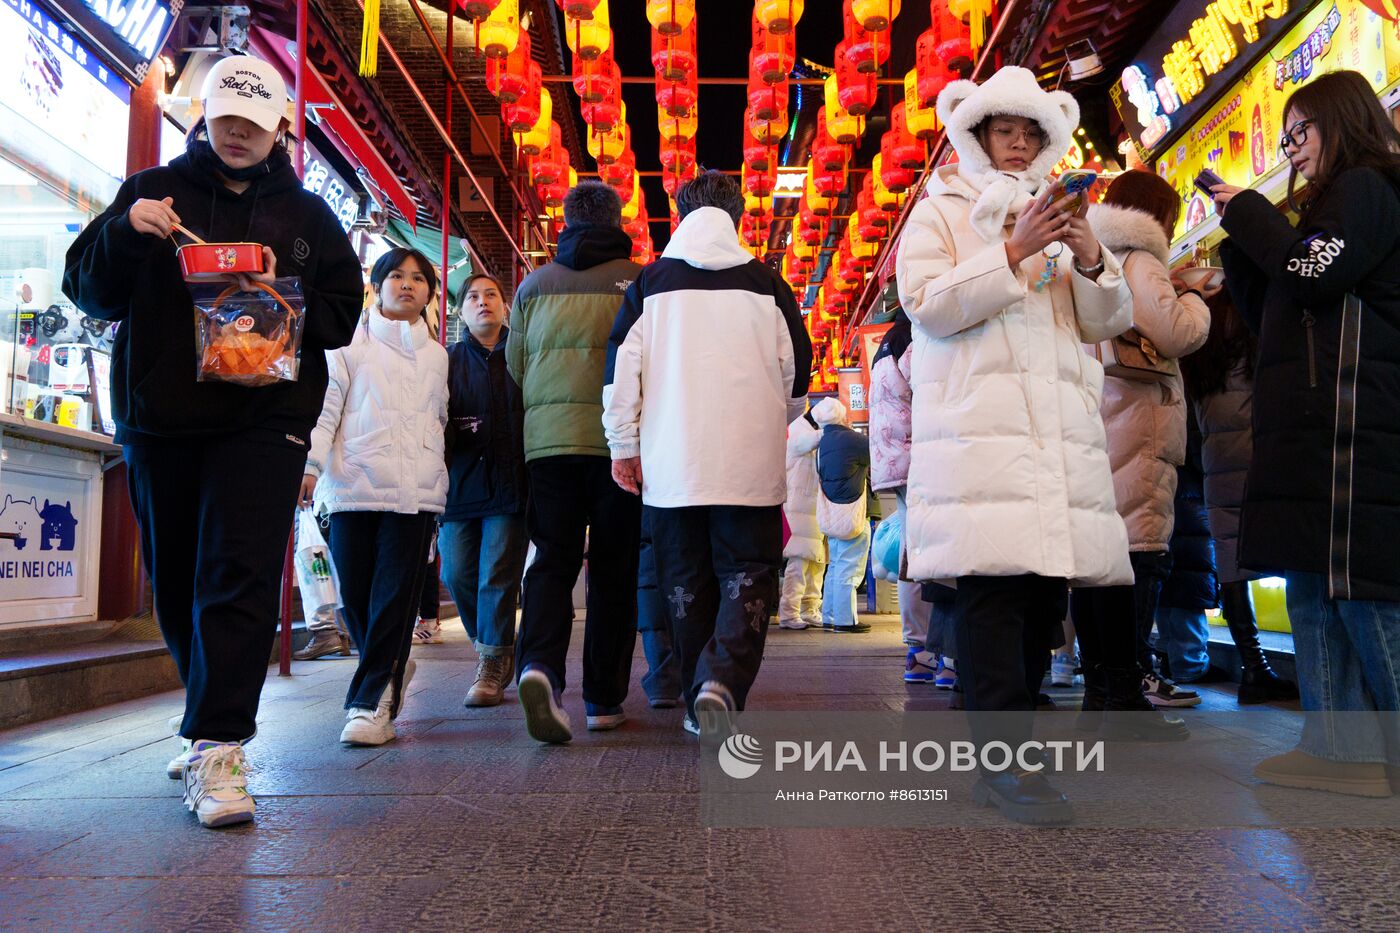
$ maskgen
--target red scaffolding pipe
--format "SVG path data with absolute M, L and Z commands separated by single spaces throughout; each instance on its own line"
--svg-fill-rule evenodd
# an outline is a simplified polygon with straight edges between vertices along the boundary
M 446 345 L 447 302 L 450 298 L 448 283 L 449 270 L 450 216 L 449 204 L 451 188 L 451 153 L 445 150 L 443 176 L 444 207 L 443 211 L 441 255 L 442 283 L 439 292 L 439 321 L 438 336 L 440 344 Z M 446 21 L 446 59 L 450 63 L 453 48 L 454 32 L 454 19 L 451 10 L 455 8 L 455 0 L 449 3 L 449 14 Z M 452 131 L 453 107 L 452 89 L 449 84 L 445 89 L 445 125 L 449 138 Z

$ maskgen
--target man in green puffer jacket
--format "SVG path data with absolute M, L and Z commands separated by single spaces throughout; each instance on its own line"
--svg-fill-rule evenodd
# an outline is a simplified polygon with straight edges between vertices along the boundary
M 520 698 L 530 735 L 543 742 L 568 742 L 573 734 L 560 700 L 565 683 L 565 662 L 572 626 L 572 591 L 581 569 L 587 532 L 589 570 L 583 680 L 583 692 L 590 731 L 620 726 L 635 642 L 640 498 L 620 489 L 611 478 L 611 457 L 602 426 L 602 392 L 609 334 L 627 289 L 642 269 L 630 260 L 631 241 L 621 228 L 621 201 L 608 185 L 590 181 L 578 184 L 564 203 L 566 227 L 560 236 L 555 261 L 531 273 L 518 287 L 511 312 L 506 364 L 522 393 L 525 412 L 524 443 L 531 490 L 526 521 L 537 554 L 525 576 L 516 656 Z

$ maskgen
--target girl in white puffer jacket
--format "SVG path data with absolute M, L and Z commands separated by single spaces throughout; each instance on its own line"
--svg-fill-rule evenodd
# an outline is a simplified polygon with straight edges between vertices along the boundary
M 791 534 L 782 551 L 786 562 L 783 575 L 779 608 L 779 626 L 785 629 L 804 629 L 810 626 L 820 626 L 823 580 L 827 561 L 826 542 L 817 522 L 817 502 L 819 483 L 815 463 L 815 453 L 822 436 L 809 411 L 789 425 L 786 451 L 787 497 L 782 509 Z
M 409 658 L 413 625 L 426 573 L 425 558 L 438 516 L 444 512 L 448 485 L 444 438 L 447 415 L 448 354 L 430 332 L 425 310 L 437 289 L 436 273 L 428 257 L 415 250 L 396 248 L 384 254 L 370 272 L 377 300 L 366 312 L 349 347 L 326 353 L 330 378 L 323 410 L 314 432 L 302 490 L 302 504 L 330 514 L 330 547 L 339 575 L 346 624 L 361 653 L 346 699 L 347 719 L 340 741 L 354 745 L 380 745 L 395 738 L 393 722 L 415 665 Z

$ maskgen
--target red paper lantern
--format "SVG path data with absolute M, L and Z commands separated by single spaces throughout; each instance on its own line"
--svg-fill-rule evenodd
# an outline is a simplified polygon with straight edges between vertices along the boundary
M 592 87 L 601 93 L 601 97 L 595 101 L 581 101 L 580 110 L 583 120 L 597 132 L 609 132 L 621 118 L 620 92 L 621 78 L 619 70 L 614 62 L 607 80 L 599 79 Z
M 669 80 L 682 80 L 688 75 L 697 73 L 697 66 L 695 29 L 693 25 L 674 36 L 666 36 L 652 30 L 652 52 L 651 61 L 658 78 Z
M 842 42 L 836 46 L 836 74 L 839 100 L 842 108 L 854 116 L 865 116 L 873 108 L 876 98 L 877 85 L 874 72 L 862 73 L 852 64 L 845 47 L 846 43 Z
M 744 140 L 743 157 L 745 166 L 752 171 L 766 171 L 770 165 L 776 165 L 777 154 L 775 146 L 757 143 L 746 124 L 744 128 Z
M 690 140 L 684 143 L 676 144 L 663 144 L 660 151 L 660 161 L 663 169 L 668 169 L 677 174 L 686 174 L 696 166 L 696 149 L 694 140 Z
M 746 167 L 743 171 L 743 189 L 746 193 L 756 197 L 765 198 L 771 196 L 776 184 L 776 165 L 772 165 L 765 172 L 750 172 Z
M 755 140 L 760 143 L 767 145 L 776 145 L 786 135 L 787 129 L 786 120 L 763 120 L 756 117 L 751 110 L 746 109 L 745 116 L 745 124 Z
M 616 160 L 610 163 L 599 165 L 599 176 L 602 181 L 617 190 L 624 201 L 630 198 L 636 165 L 636 158 L 630 147 L 630 127 L 628 133 L 628 146 Z
M 847 172 L 844 164 L 839 171 L 835 172 L 820 170 L 815 171 L 813 175 L 814 187 L 820 196 L 832 198 L 839 197 L 844 191 L 847 185 Z
M 933 107 L 940 92 L 953 80 L 957 79 L 957 74 L 951 70 L 938 51 L 939 44 L 937 33 L 931 29 L 921 34 L 916 47 L 915 68 L 917 79 L 917 93 L 924 107 Z
M 795 33 L 790 30 L 780 35 L 769 33 L 755 17 L 752 21 L 751 68 L 760 75 L 764 83 L 775 84 L 786 81 L 792 70 L 795 60 Z
M 567 148 L 562 145 L 560 126 L 551 120 L 550 134 L 551 142 L 549 149 L 530 161 L 531 182 L 537 186 L 556 184 L 560 178 L 566 177 L 569 166 L 569 157 Z
M 843 9 L 843 17 L 844 53 L 838 50 L 838 63 L 843 58 L 858 71 L 864 73 L 875 73 L 888 60 L 891 48 L 889 32 L 866 32 L 854 15 L 851 8 L 851 0 L 844 0 Z
M 616 98 L 620 85 L 620 71 L 615 63 L 612 50 L 610 49 L 591 61 L 576 57 L 574 63 L 575 69 L 572 80 L 573 86 L 581 101 L 585 103 L 596 103 L 609 98 Z
M 517 97 L 514 102 L 502 104 L 502 117 L 509 127 L 512 133 L 518 134 L 526 132 L 539 121 L 541 109 L 541 95 L 549 92 L 542 89 L 542 78 L 540 65 L 532 60 L 527 63 L 528 83 L 525 93 Z
M 748 94 L 749 110 L 756 119 L 786 121 L 789 98 L 789 85 L 785 82 L 771 85 L 763 82 L 756 69 L 751 69 L 748 85 Z
M 882 150 L 885 154 L 885 165 L 893 165 L 903 169 L 917 170 L 922 168 L 926 159 L 926 149 L 922 142 L 912 135 L 907 125 L 905 102 L 899 101 L 891 110 L 890 129 L 884 137 L 892 137 L 891 144 L 887 152 L 882 138 Z
M 663 165 L 662 174 L 662 181 L 664 190 L 669 197 L 674 197 L 679 188 L 695 178 L 697 173 L 695 164 L 693 160 L 685 168 L 670 169 Z
M 769 227 L 769 219 L 761 215 L 751 215 L 747 214 L 741 218 L 740 229 L 740 238 L 742 243 L 751 249 L 766 246 L 768 241 Z
M 846 166 L 850 155 L 850 147 L 836 142 L 827 131 L 826 118 L 826 110 L 823 106 L 818 108 L 817 127 L 813 142 L 812 157 L 815 165 L 820 169 L 827 172 L 838 172 Z
M 537 95 L 541 82 L 541 69 L 532 59 L 529 32 L 522 29 L 515 48 L 506 58 L 488 58 L 486 64 L 487 88 L 503 104 L 512 104 L 533 90 Z
M 655 99 L 658 107 L 669 116 L 684 116 L 691 113 L 698 99 L 698 80 L 695 73 L 691 73 L 686 79 L 676 82 L 663 81 L 659 76 L 656 80 Z
M 931 0 L 931 31 L 935 36 L 935 52 L 951 72 L 954 78 L 967 77 L 975 64 L 975 54 L 972 46 L 969 26 L 952 12 L 946 0 Z

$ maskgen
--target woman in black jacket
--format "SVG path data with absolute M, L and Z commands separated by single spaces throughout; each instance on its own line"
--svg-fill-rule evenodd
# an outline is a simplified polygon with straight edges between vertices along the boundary
M 353 334 L 363 295 L 361 267 L 338 221 L 325 202 L 301 187 L 286 147 L 286 86 L 273 66 L 250 57 L 234 55 L 215 64 L 204 84 L 204 118 L 191 131 L 185 155 L 126 179 L 112 204 L 81 233 L 67 254 L 63 291 L 89 316 L 120 323 L 113 350 L 112 402 L 159 624 L 188 693 L 180 734 L 188 745 L 167 771 L 184 780 L 186 804 L 207 827 L 253 819 L 241 742 L 251 738 L 276 629 L 283 560 L 313 426 L 320 412 L 327 382 L 324 351 L 345 345 Z M 263 243 L 265 274 L 241 277 L 269 284 L 276 277 L 298 276 L 305 299 L 305 327 L 297 379 L 255 388 L 225 382 L 196 380 L 195 312 L 170 236 L 179 222 L 209 241 Z
M 1325 74 L 1293 93 L 1284 108 L 1283 152 L 1291 164 L 1289 198 L 1301 215 L 1296 229 L 1260 194 L 1223 185 L 1213 189 L 1230 239 L 1222 249 L 1230 289 L 1246 322 L 1260 335 L 1253 410 L 1254 450 L 1240 530 L 1240 565 L 1256 571 L 1284 574 L 1306 719 L 1299 749 L 1260 763 L 1255 773 L 1267 782 L 1373 796 L 1390 796 L 1384 764 L 1400 765 L 1400 632 L 1400 561 L 1395 560 L 1395 542 L 1400 536 L 1400 234 L 1400 137 L 1362 74 L 1344 71 Z M 1332 711 L 1387 711 L 1387 716 L 1323 716 Z M 1298 175 L 1309 183 L 1297 199 L 1292 192 Z
M 1203 348 L 1180 361 L 1201 439 L 1201 462 L 1204 475 L 1204 494 L 1215 551 L 1221 608 L 1241 660 L 1242 671 L 1237 700 L 1242 705 L 1298 698 L 1297 686 L 1273 672 L 1262 649 L 1248 581 L 1261 576 L 1238 566 L 1238 539 L 1240 515 L 1253 448 L 1252 415 L 1254 364 L 1258 341 L 1245 325 L 1225 292 L 1219 292 L 1206 300 L 1211 312 L 1210 334 Z

